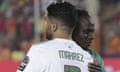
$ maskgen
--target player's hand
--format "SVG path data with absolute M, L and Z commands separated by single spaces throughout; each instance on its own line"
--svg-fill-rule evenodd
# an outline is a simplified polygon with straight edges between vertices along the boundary
M 101 66 L 98 64 L 93 63 L 89 63 L 88 66 L 88 68 L 89 72 L 103 72 Z
M 89 72 L 103 72 L 102 69 L 102 68 L 95 58 L 93 56 L 94 62 L 93 63 L 89 63 L 88 66 L 88 68 Z

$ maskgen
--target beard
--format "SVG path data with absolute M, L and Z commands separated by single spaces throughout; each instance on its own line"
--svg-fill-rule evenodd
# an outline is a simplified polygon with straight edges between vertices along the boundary
M 49 26 L 46 30 L 46 37 L 48 40 L 52 40 L 53 39 L 53 35 L 52 31 L 50 27 Z
M 46 37 L 48 40 L 52 40 L 53 38 L 53 37 L 52 33 L 48 32 L 46 32 Z

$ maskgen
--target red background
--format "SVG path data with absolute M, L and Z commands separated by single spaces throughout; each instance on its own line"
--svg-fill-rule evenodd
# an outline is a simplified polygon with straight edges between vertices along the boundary
M 18 66 L 20 63 L 20 62 L 6 61 L 1 61 L 0 64 L 0 72 L 16 72 L 16 70 Z M 110 72 L 116 72 L 120 70 L 120 58 L 104 58 L 104 62 L 107 69 L 107 67 L 112 67 L 113 70 Z

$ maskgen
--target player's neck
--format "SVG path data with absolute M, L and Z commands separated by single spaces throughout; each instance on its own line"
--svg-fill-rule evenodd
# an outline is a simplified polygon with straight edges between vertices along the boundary
M 67 39 L 71 39 L 71 35 L 69 35 L 64 32 L 57 32 L 55 33 L 54 34 L 54 38 L 60 38 Z

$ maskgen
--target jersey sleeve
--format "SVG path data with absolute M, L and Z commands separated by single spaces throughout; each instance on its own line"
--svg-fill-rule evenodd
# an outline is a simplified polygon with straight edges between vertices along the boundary
M 96 53 L 97 55 L 96 56 L 97 60 L 101 66 L 103 71 L 104 72 L 106 72 L 105 66 L 103 61 L 101 57 L 98 53 Z
M 33 46 L 34 47 L 31 47 L 28 53 L 23 60 L 20 66 L 18 67 L 17 72 L 38 72 L 42 72 L 43 67 L 44 69 L 43 55 L 43 54 L 38 52 L 37 48 Z M 41 70 L 42 71 L 40 71 L 40 70 Z

